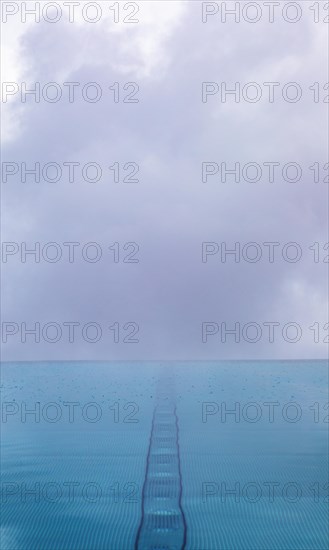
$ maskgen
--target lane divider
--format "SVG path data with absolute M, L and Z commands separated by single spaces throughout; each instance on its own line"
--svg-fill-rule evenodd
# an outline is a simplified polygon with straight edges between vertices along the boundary
M 181 472 L 178 419 L 171 380 L 167 378 L 159 382 L 159 388 L 157 401 L 153 415 L 148 452 L 146 460 L 146 468 L 142 494 L 142 508 L 141 519 L 135 542 L 135 550 L 184 550 L 186 545 L 187 528 L 186 521 L 182 505 L 182 495 L 183 489 Z

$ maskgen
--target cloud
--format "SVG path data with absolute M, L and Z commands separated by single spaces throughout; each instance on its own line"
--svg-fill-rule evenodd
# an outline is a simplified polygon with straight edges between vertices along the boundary
M 15 52 L 10 59 L 20 56 L 20 66 L 14 78 L 43 84 L 54 81 L 62 83 L 79 81 L 78 100 L 71 104 L 65 98 L 57 103 L 10 100 L 7 105 L 11 118 L 18 121 L 4 150 L 4 161 L 28 164 L 58 162 L 64 174 L 58 183 L 19 181 L 19 173 L 3 185 L 3 241 L 59 243 L 64 255 L 64 242 L 79 242 L 76 262 L 35 263 L 30 255 L 22 265 L 19 252 L 2 265 L 4 284 L 2 320 L 35 323 L 77 321 L 82 325 L 92 320 L 105 327 L 134 321 L 140 325 L 140 344 L 112 343 L 113 332 L 104 327 L 104 337 L 93 345 L 81 338 L 71 345 L 64 336 L 57 344 L 33 343 L 32 337 L 21 345 L 18 335 L 9 338 L 2 351 L 4 359 L 53 358 L 206 359 L 226 357 L 326 357 L 327 346 L 310 341 L 309 324 L 326 322 L 327 286 L 324 244 L 327 240 L 327 191 L 324 183 L 312 183 L 310 166 L 317 162 L 323 180 L 327 149 L 325 103 L 313 103 L 309 88 L 314 82 L 325 83 L 326 50 L 321 50 L 325 31 L 308 19 L 289 27 L 285 22 L 232 25 L 201 24 L 198 2 L 141 3 L 140 23 L 134 26 L 112 25 L 107 17 L 96 25 L 62 23 L 29 25 L 15 30 Z M 250 103 L 221 102 L 218 95 L 203 104 L 201 100 L 201 81 L 228 82 L 228 87 L 236 82 L 299 82 L 305 92 L 301 102 L 294 104 L 282 101 Z M 255 346 L 246 341 L 236 344 L 232 338 L 224 346 L 217 336 L 202 344 L 200 327 L 203 321 L 235 323 L 278 321 L 282 325 L 293 320 L 303 326 L 305 337 L 300 344 L 291 345 L 280 336 L 273 346 L 265 337 Z M 221 262 L 218 254 L 201 263 L 201 246 L 203 241 L 242 245 L 254 241 L 262 246 L 263 258 L 258 262 Z M 256 162 L 263 168 L 263 176 L 258 183 L 221 181 L 220 175 L 201 182 L 201 164 L 207 162 L 234 164 Z M 265 162 L 280 161 L 280 174 L 284 163 L 295 162 L 304 168 L 301 180 L 293 184 L 277 177 L 274 183 L 267 182 Z M 121 94 L 125 82 L 138 82 L 140 103 L 115 103 L 108 87 L 118 81 Z M 122 175 L 124 164 L 138 163 L 140 183 L 114 183 L 112 165 L 118 161 Z M 88 103 L 81 98 L 82 86 L 93 81 L 103 86 L 103 98 L 97 103 Z M 103 257 L 97 264 L 83 260 L 83 244 L 96 241 L 102 247 Z M 292 240 L 300 244 L 304 256 L 295 264 L 282 258 L 282 248 Z M 95 183 L 83 181 L 81 168 L 92 161 L 102 167 L 102 179 Z M 123 263 L 122 258 L 132 250 L 122 246 L 133 241 L 139 244 L 139 263 Z M 264 242 L 280 242 L 275 263 L 267 262 Z M 79 162 L 76 181 L 70 184 L 64 162 Z M 319 241 L 321 260 L 316 264 L 310 245 Z M 119 243 L 120 262 L 113 262 L 113 243 Z

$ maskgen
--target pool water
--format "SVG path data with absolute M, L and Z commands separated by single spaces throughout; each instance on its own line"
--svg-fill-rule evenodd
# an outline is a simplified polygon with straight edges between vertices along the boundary
M 174 550 L 178 549 L 201 550 L 319 550 L 328 548 L 328 361 L 220 361 L 216 362 L 41 362 L 1 363 L 2 414 L 1 499 L 1 549 L 6 550 Z

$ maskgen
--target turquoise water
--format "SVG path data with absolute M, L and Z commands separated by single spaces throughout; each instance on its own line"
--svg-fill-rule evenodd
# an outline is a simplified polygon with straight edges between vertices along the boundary
M 1 369 L 2 410 L 1 505 L 1 549 L 6 550 L 82 550 L 123 549 L 173 550 L 184 548 L 192 550 L 269 550 L 324 549 L 328 547 L 328 363 L 324 361 L 230 362 L 133 363 L 79 362 L 3 363 Z

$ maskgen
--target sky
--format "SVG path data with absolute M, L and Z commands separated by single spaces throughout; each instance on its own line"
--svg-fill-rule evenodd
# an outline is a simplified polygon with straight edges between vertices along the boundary
M 322 7 L 318 15 L 310 8 L 315 2 L 280 2 L 271 24 L 265 2 L 250 2 L 238 22 L 223 13 L 223 2 L 176 1 L 112 2 L 76 2 L 74 21 L 70 22 L 67 2 L 57 2 L 44 13 L 44 2 L 26 2 L 28 10 L 36 3 L 41 9 L 40 23 L 27 13 L 25 23 L 22 2 L 2 2 L 2 15 L 2 202 L 1 213 L 2 253 L 1 360 L 132 360 L 303 359 L 328 357 L 328 88 L 328 27 Z M 23 90 L 35 87 L 40 85 L 40 100 Z M 40 256 L 23 252 L 40 246 Z M 24 173 L 36 166 L 41 175 Z M 225 172 L 236 166 L 237 176 Z M 237 89 L 236 96 L 223 91 Z M 236 254 L 224 254 L 235 248 Z

